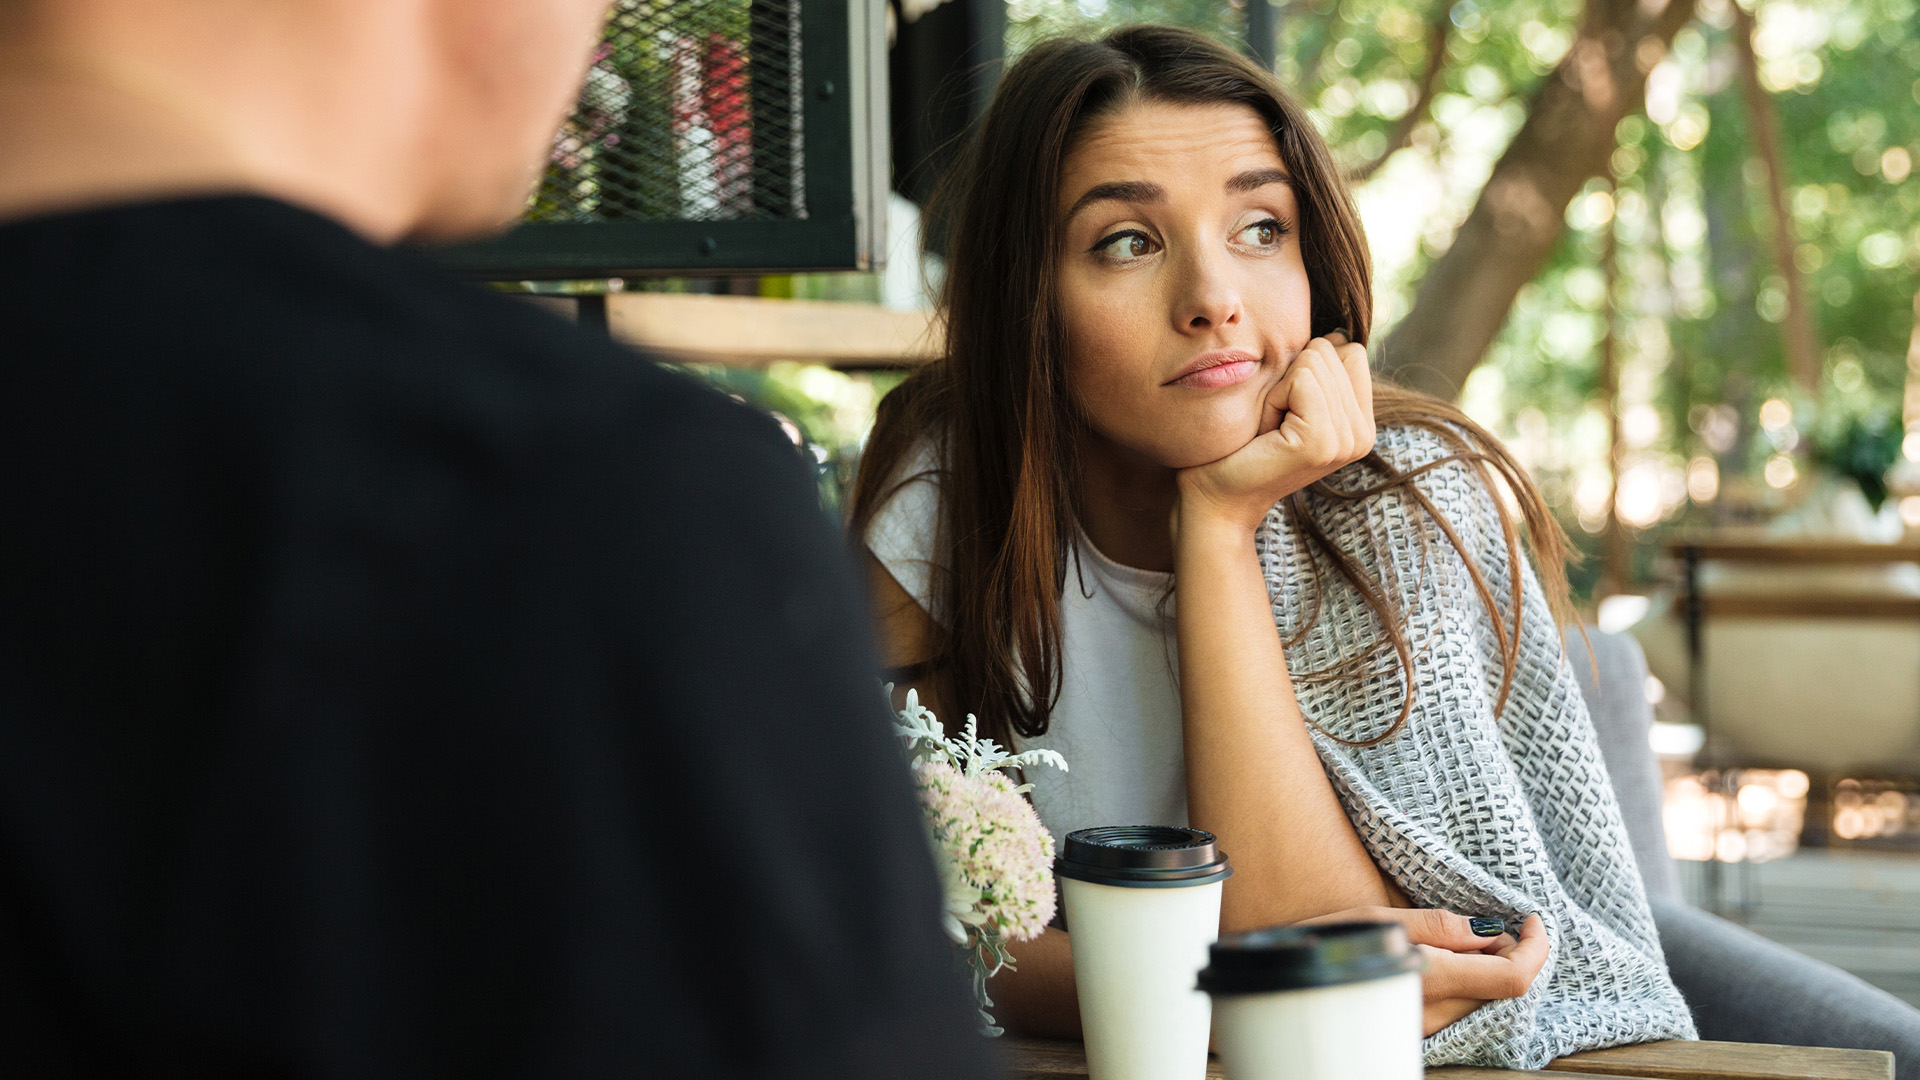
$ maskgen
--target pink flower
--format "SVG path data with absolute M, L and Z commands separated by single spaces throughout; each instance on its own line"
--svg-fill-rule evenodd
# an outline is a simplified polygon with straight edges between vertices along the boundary
M 928 760 L 914 765 L 919 797 L 938 849 L 950 864 L 950 879 L 958 888 L 949 894 L 949 914 L 963 923 L 989 928 L 1012 940 L 1029 940 L 1039 935 L 1054 916 L 1056 901 L 1052 876 L 1053 842 L 1032 808 L 1007 776 L 991 770 L 969 776 L 942 760 Z

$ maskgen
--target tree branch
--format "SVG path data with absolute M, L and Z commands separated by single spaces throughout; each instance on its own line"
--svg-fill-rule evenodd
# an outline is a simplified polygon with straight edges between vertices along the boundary
M 1451 30 L 1450 5 L 1442 0 L 1437 5 L 1437 14 L 1429 26 L 1427 60 L 1415 101 L 1398 120 L 1390 133 L 1384 151 L 1372 160 L 1349 171 L 1346 179 L 1351 183 L 1361 183 L 1368 179 L 1394 154 L 1409 145 L 1414 130 L 1426 116 L 1437 93 L 1445 63 L 1447 46 Z
M 1563 228 L 1565 207 L 1588 179 L 1602 174 L 1615 143 L 1617 121 L 1643 104 L 1646 75 L 1665 53 L 1674 35 L 1693 17 L 1694 1 L 1590 0 L 1582 29 L 1565 57 L 1534 93 L 1526 120 L 1496 164 L 1475 205 L 1445 254 L 1433 262 L 1417 291 L 1413 307 L 1379 349 L 1381 369 L 1408 386 L 1451 400 L 1497 335 L 1520 288 L 1539 272 Z

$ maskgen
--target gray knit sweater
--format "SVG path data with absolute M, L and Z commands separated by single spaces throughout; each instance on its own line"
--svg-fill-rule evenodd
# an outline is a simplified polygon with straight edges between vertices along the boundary
M 1335 544 L 1383 583 L 1388 605 L 1402 613 L 1415 658 L 1415 702 L 1405 730 L 1378 746 L 1357 749 L 1330 738 L 1365 739 L 1386 730 L 1405 703 L 1404 675 L 1391 649 L 1360 678 L 1300 678 L 1362 653 L 1383 631 L 1364 599 L 1327 566 L 1310 564 L 1307 543 L 1277 507 L 1256 539 L 1279 628 L 1288 641 L 1318 606 L 1316 625 L 1286 653 L 1303 712 L 1320 727 L 1314 741 L 1340 798 L 1373 857 L 1417 906 L 1507 917 L 1542 915 L 1552 946 L 1547 964 L 1525 997 L 1489 1004 L 1425 1041 L 1427 1065 L 1469 1064 L 1534 1069 L 1565 1053 L 1632 1042 L 1697 1037 L 1689 1011 L 1668 974 L 1643 887 L 1588 714 L 1533 567 L 1523 564 L 1523 627 L 1511 690 L 1503 711 L 1495 712 L 1503 666 L 1498 643 L 1466 564 L 1408 495 L 1396 490 L 1349 503 L 1310 495 L 1316 515 Z M 1479 466 L 1452 462 L 1415 480 L 1466 545 L 1510 626 L 1512 579 L 1497 506 Z M 1385 459 L 1406 470 L 1451 453 L 1440 437 L 1416 429 L 1386 428 L 1377 444 Z M 1335 486 L 1353 490 L 1379 478 L 1368 466 L 1354 464 L 1330 479 Z

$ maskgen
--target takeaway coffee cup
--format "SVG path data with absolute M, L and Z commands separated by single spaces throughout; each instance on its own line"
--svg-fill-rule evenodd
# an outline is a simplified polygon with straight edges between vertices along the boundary
M 1423 1074 L 1421 961 L 1400 924 L 1357 922 L 1315 926 L 1277 927 L 1222 938 L 1210 948 L 1210 964 L 1199 976 L 1199 986 L 1213 998 L 1217 1045 L 1228 1080 L 1418 1080 Z
M 1055 872 L 1061 883 L 1091 1080 L 1203 1080 L 1206 1069 L 1211 1011 L 1209 998 L 1194 987 L 1197 974 L 1207 963 L 1209 945 L 1217 939 L 1222 883 L 1232 872 L 1213 835 L 1200 830 L 1161 826 L 1109 826 L 1068 833 Z

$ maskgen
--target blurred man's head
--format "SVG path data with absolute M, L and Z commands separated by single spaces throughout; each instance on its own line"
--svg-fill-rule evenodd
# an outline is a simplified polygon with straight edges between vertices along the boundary
M 0 219 L 93 204 L 225 190 L 261 191 L 315 207 L 378 239 L 463 237 L 503 226 L 519 212 L 585 71 L 609 0 L 0 0 Z
M 502 225 L 521 212 L 546 160 L 556 129 L 575 100 L 610 0 L 426 0 L 438 27 L 442 80 L 431 160 L 440 165 L 434 203 L 445 219 L 427 224 L 455 231 Z

